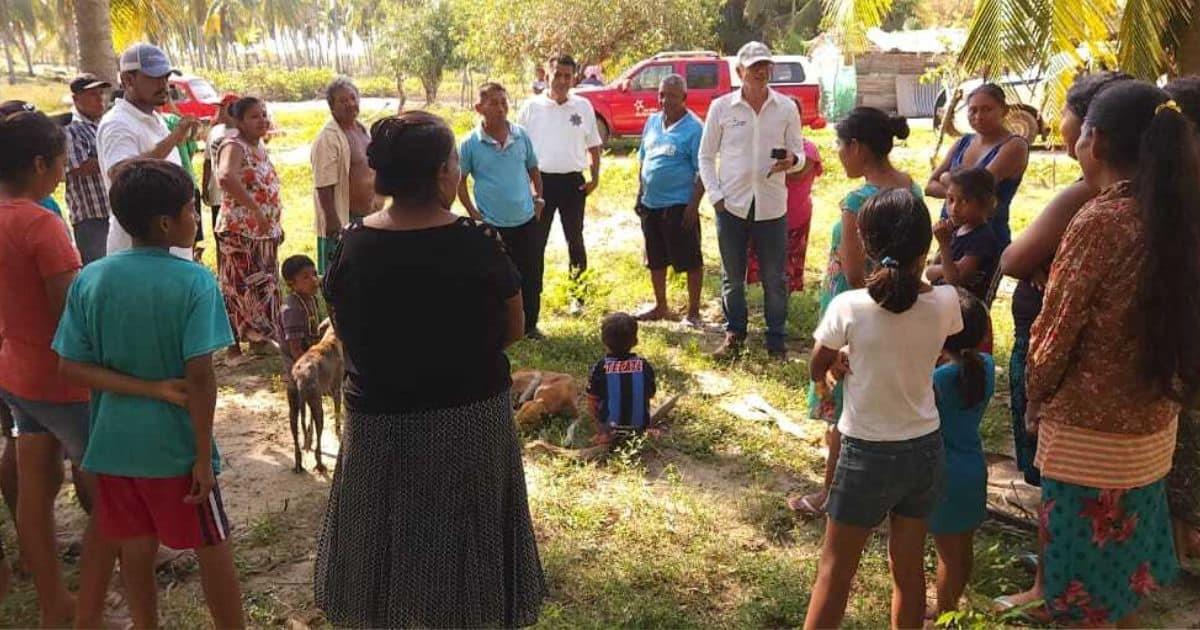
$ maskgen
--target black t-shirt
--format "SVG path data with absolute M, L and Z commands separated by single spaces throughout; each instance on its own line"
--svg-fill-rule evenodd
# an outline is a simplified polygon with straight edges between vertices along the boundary
M 964 234 L 955 233 L 951 245 L 952 260 L 956 262 L 967 256 L 976 256 L 979 261 L 978 272 L 972 281 L 962 286 L 982 300 L 986 300 L 986 295 L 990 287 L 992 277 L 995 273 L 1001 251 L 1000 242 L 991 225 L 985 223 Z
M 510 367 L 502 348 L 507 328 L 506 301 L 518 293 L 520 284 L 518 275 L 494 229 L 464 218 L 447 226 L 409 231 L 379 230 L 355 223 L 345 231 L 325 277 L 324 292 L 344 348 L 347 379 L 345 390 L 347 405 L 359 413 L 384 414 L 460 406 L 495 396 L 511 388 Z
M 1012 305 L 1012 311 L 1016 336 L 1029 337 L 1031 333 L 1031 327 L 1042 309 L 1043 299 L 1043 292 L 1038 290 L 1033 284 L 1026 280 L 1021 280 L 1014 291 Z

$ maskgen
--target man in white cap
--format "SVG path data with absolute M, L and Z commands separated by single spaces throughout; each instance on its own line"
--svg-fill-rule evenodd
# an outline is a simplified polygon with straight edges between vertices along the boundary
M 712 102 L 706 119 L 699 152 L 700 177 L 716 212 L 717 235 L 722 262 L 722 292 L 726 329 L 726 340 L 713 356 L 730 359 L 741 352 L 748 328 L 745 288 L 748 244 L 753 240 L 762 278 L 767 351 L 772 358 L 786 359 L 786 325 L 788 308 L 786 199 L 787 195 L 784 172 L 801 169 L 805 162 L 799 110 L 792 100 L 768 87 L 773 65 L 771 51 L 761 42 L 749 42 L 739 50 L 737 71 L 743 87 Z
M 138 157 L 151 157 L 181 164 L 178 146 L 189 139 L 197 128 L 198 122 L 194 117 L 184 116 L 173 131 L 169 130 L 163 118 L 155 109 L 168 103 L 168 79 L 171 74 L 178 74 L 162 50 L 150 44 L 140 43 L 127 48 L 119 59 L 120 80 L 124 94 L 103 117 L 97 130 L 97 147 L 100 170 L 106 191 L 111 185 L 109 175 L 114 166 L 125 160 Z M 110 221 L 106 253 L 111 254 L 132 247 L 131 238 L 118 221 Z M 192 253 L 191 248 L 172 248 L 171 253 L 191 261 Z

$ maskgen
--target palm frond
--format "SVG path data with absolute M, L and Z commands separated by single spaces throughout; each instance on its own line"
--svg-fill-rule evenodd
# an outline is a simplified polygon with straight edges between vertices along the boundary
M 867 31 L 880 25 L 891 10 L 893 0 L 823 0 L 824 13 L 825 17 L 822 26 L 841 42 L 842 48 L 846 53 L 854 54 L 866 51 L 868 43 L 866 36 Z
M 1169 52 L 1178 46 L 1180 31 L 1172 30 L 1171 25 L 1187 24 L 1191 13 L 1192 0 L 1126 0 L 1118 32 L 1118 61 L 1122 70 L 1140 78 L 1153 80 L 1165 71 L 1169 62 Z

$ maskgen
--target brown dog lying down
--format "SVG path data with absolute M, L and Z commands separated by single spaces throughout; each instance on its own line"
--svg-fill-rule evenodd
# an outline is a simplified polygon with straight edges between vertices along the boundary
M 538 427 L 547 415 L 562 415 L 573 417 L 578 415 L 577 401 L 580 397 L 581 393 L 573 377 L 567 374 L 541 371 L 519 370 L 512 375 L 512 392 L 516 396 L 513 401 L 516 421 L 522 429 L 530 429 Z
M 288 395 L 290 426 L 293 439 L 295 460 L 294 473 L 302 472 L 302 450 L 299 433 L 302 428 L 304 435 L 304 449 L 308 449 L 312 444 L 311 436 L 315 433 L 315 446 L 313 450 L 316 460 L 315 472 L 327 472 L 322 460 L 321 438 L 323 430 L 323 395 L 328 394 L 333 398 L 336 435 L 341 436 L 342 383 L 344 376 L 344 363 L 341 344 L 329 319 L 325 319 L 320 326 L 321 339 L 296 360 L 292 367 Z M 304 408 L 307 404 L 311 421 L 306 423 Z

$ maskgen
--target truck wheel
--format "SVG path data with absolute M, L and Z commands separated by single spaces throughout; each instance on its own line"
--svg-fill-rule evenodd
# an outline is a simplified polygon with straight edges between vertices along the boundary
M 596 119 L 597 128 L 603 145 L 607 144 L 611 135 L 609 127 L 602 117 L 597 116 Z
M 1006 117 L 1006 124 L 1013 133 L 1024 138 L 1028 143 L 1032 143 L 1040 134 L 1041 128 L 1036 114 L 1024 108 L 1014 108 Z

